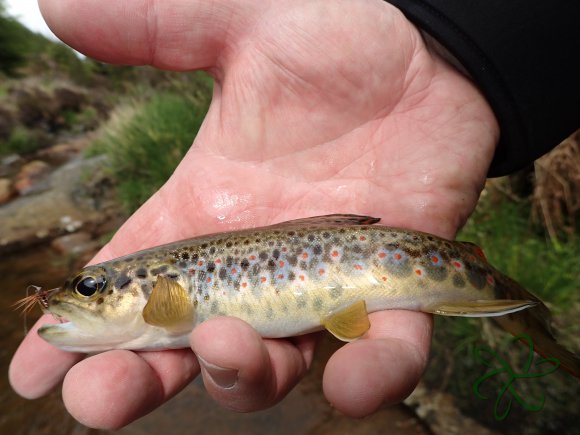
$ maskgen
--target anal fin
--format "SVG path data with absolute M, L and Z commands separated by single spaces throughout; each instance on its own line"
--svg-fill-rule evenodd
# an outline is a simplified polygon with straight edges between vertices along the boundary
M 370 327 L 365 301 L 361 300 L 345 308 L 330 315 L 322 321 L 322 325 L 338 339 L 344 341 L 352 341 L 360 337 L 366 333 Z
M 159 275 L 148 301 L 143 310 L 143 317 L 146 323 L 167 329 L 173 332 L 184 332 L 192 329 L 194 317 L 194 309 L 187 292 L 179 283 L 166 277 Z
M 443 302 L 423 308 L 420 310 L 436 314 L 452 316 L 475 317 L 487 317 L 500 316 L 508 314 L 532 307 L 536 305 L 536 301 L 524 300 L 473 300 L 475 301 L 455 302 Z

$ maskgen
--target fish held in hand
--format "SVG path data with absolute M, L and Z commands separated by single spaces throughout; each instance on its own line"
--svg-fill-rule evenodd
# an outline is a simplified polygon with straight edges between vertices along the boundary
M 66 282 L 63 287 L 44 296 L 44 310 L 67 320 L 62 324 L 42 326 L 39 335 L 53 345 L 68 351 L 93 352 L 114 349 L 161 349 L 189 347 L 188 336 L 194 327 L 207 319 L 218 316 L 234 316 L 248 322 L 265 338 L 289 337 L 326 329 L 341 340 L 348 341 L 363 336 L 370 327 L 368 313 L 388 309 L 403 309 L 454 316 L 496 316 L 502 326 L 514 334 L 525 331 L 533 337 L 539 352 L 559 358 L 572 373 L 578 376 L 580 364 L 577 357 L 557 344 L 551 332 L 549 311 L 539 299 L 491 266 L 479 247 L 470 243 L 449 241 L 426 233 L 375 225 L 380 219 L 365 216 L 347 215 L 331 215 L 296 220 L 265 227 L 203 236 L 149 249 L 86 268 Z

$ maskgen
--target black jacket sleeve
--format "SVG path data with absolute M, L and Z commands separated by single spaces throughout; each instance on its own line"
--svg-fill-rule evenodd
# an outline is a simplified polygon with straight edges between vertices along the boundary
M 500 128 L 500 139 L 488 176 L 501 176 L 522 168 L 551 149 L 580 127 L 580 0 L 386 0 L 402 11 L 407 18 L 438 41 L 460 62 L 486 97 L 498 120 Z

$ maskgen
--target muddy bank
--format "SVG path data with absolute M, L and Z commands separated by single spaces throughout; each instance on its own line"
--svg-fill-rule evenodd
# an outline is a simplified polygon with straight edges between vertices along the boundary
M 113 196 L 112 183 L 105 174 L 106 162 L 105 157 L 95 157 L 90 159 L 75 158 L 52 172 L 48 171 L 35 179 L 28 193 L 18 197 L 0 207 L 0 255 L 4 256 L 35 245 L 45 243 L 59 236 L 81 231 L 97 235 L 111 230 L 122 221 L 123 215 Z

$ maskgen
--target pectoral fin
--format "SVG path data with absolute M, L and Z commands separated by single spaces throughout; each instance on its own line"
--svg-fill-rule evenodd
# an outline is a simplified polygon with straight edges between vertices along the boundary
M 146 323 L 151 325 L 165 328 L 177 332 L 191 330 L 193 324 L 194 314 L 194 309 L 187 292 L 179 283 L 175 281 L 160 275 L 158 277 L 149 299 L 143 310 L 143 317 Z
M 476 301 L 454 302 L 444 302 L 421 309 L 423 311 L 441 315 L 471 317 L 485 317 L 500 316 L 522 310 L 536 305 L 536 302 L 527 300 L 474 300 Z
M 362 336 L 370 327 L 365 301 L 361 300 L 335 313 L 333 313 L 322 321 L 322 325 L 338 339 L 344 341 L 352 341 Z

